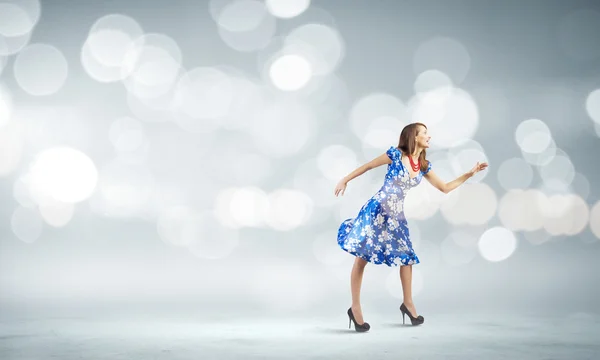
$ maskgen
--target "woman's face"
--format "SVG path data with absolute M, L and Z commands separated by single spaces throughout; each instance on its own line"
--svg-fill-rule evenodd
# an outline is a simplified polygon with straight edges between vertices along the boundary
M 426 128 L 422 126 L 419 126 L 417 132 L 416 143 L 417 141 L 417 146 L 425 149 L 430 147 L 429 146 L 429 142 L 431 138 L 432 137 L 428 135 L 428 132 Z

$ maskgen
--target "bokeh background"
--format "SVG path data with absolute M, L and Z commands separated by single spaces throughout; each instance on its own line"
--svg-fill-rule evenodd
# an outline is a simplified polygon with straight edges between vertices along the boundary
M 337 228 L 343 220 L 354 216 L 383 183 L 386 167 L 377 168 L 350 182 L 343 198 L 332 195 L 336 183 L 352 170 L 396 145 L 402 126 L 414 121 L 426 123 L 432 136 L 428 157 L 438 175 L 448 182 L 485 160 L 490 166 L 453 193 L 442 195 L 425 181 L 409 193 L 405 209 L 420 264 L 414 267 L 414 291 L 417 308 L 421 314 L 468 312 L 561 313 L 581 320 L 600 312 L 600 193 L 597 185 L 600 180 L 600 4 L 596 1 L 440 1 L 210 0 L 134 1 L 0 0 L 0 296 L 2 315 L 123 312 L 130 313 L 273 316 L 344 314 L 350 303 L 349 280 L 353 257 L 337 247 Z M 363 283 L 363 312 L 395 315 L 402 298 L 398 269 L 369 265 Z

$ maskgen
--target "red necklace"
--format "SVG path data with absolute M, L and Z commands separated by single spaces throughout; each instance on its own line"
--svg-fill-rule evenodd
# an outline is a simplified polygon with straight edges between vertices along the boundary
M 417 162 L 417 163 L 414 162 L 411 156 L 407 156 L 409 157 L 410 164 L 413 171 L 416 172 L 420 169 L 420 158 Z

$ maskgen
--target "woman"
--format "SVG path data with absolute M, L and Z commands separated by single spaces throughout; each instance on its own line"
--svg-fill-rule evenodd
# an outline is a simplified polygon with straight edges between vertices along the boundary
M 365 266 L 368 262 L 400 267 L 400 276 L 403 292 L 403 302 L 400 308 L 403 316 L 408 315 L 413 326 L 424 323 L 424 318 L 417 313 L 412 297 L 412 265 L 420 263 L 413 249 L 403 207 L 404 199 L 408 191 L 419 184 L 424 176 L 435 188 L 445 193 L 449 193 L 475 174 L 487 167 L 487 163 L 478 163 L 468 172 L 448 183 L 441 180 L 431 169 L 431 164 L 426 158 L 426 150 L 429 146 L 430 137 L 424 124 L 420 123 L 413 123 L 405 126 L 401 133 L 398 147 L 391 147 L 383 154 L 353 171 L 339 182 L 335 189 L 335 196 L 343 195 L 348 182 L 368 171 L 384 164 L 388 166 L 383 186 L 360 210 L 356 218 L 343 221 L 338 231 L 338 244 L 342 249 L 356 257 L 351 273 L 352 306 L 347 311 L 350 321 L 354 322 L 355 330 L 360 332 L 369 331 L 370 325 L 363 318 L 360 302 L 360 290 Z

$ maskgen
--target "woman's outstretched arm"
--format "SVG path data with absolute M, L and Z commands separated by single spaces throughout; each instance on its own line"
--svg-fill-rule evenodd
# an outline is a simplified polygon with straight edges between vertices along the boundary
M 339 194 L 343 195 L 345 191 L 348 182 L 370 170 L 383 165 L 391 163 L 391 159 L 384 153 L 376 158 L 362 165 L 340 180 L 336 186 L 334 192 L 335 196 L 338 196 Z
M 446 194 L 457 188 L 461 185 L 468 179 L 483 169 L 487 168 L 488 164 L 484 162 L 485 163 L 478 163 L 470 171 L 466 173 L 447 183 L 437 176 L 433 170 L 431 170 L 426 174 L 424 176 L 435 188 Z

